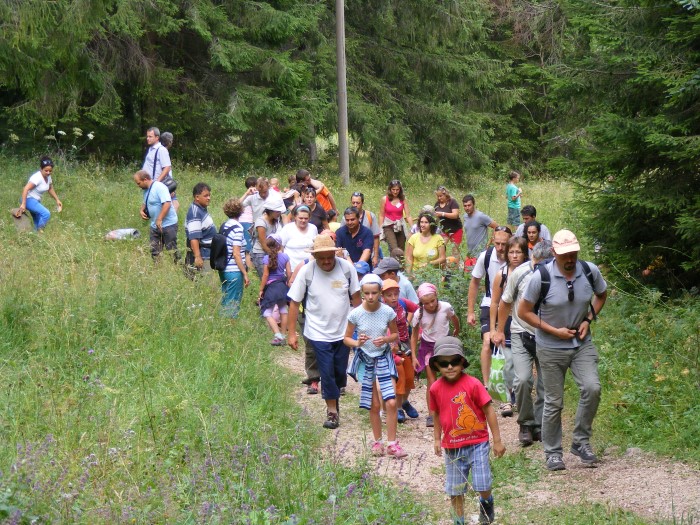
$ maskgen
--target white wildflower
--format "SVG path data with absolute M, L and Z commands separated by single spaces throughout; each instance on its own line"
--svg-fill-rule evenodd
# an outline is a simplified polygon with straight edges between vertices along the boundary
M 16 134 L 12 133 L 10 133 L 9 138 L 10 141 L 14 144 L 20 141 L 19 137 Z
M 74 129 L 73 127 L 73 133 L 75 137 L 80 137 L 83 135 L 83 131 L 79 128 L 75 127 Z
M 94 134 L 93 132 L 89 132 L 87 136 L 89 140 L 93 140 L 94 138 Z
M 58 131 L 57 132 L 58 135 L 65 136 L 67 132 L 60 130 Z
M 47 135 L 43 137 L 47 140 L 53 140 L 55 141 L 56 139 L 57 138 L 53 135 Z

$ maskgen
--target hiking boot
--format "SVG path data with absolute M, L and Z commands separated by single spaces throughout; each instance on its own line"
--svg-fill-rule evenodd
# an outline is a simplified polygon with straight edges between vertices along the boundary
M 403 409 L 398 409 L 397 414 L 397 419 L 398 423 L 405 423 L 406 419 L 406 415 Z
M 432 427 L 434 426 L 433 417 L 431 416 L 427 416 L 426 421 L 426 427 Z
M 307 394 L 311 394 L 311 395 L 320 393 L 319 392 L 319 384 L 317 381 L 313 381 L 308 387 L 307 390 Z
M 573 443 L 571 449 L 571 453 L 579 457 L 584 465 L 592 465 L 597 463 L 598 459 L 593 452 L 590 444 L 586 443 L 579 444 Z
M 403 402 L 402 407 L 406 414 L 406 415 L 412 419 L 415 419 L 419 417 L 419 413 L 418 412 L 408 400 Z
M 526 447 L 532 445 L 533 441 L 533 435 L 530 426 L 520 425 L 520 429 L 518 437 L 521 446 Z
M 509 417 L 513 416 L 513 407 L 511 403 L 502 403 L 499 408 L 501 416 L 504 417 Z
M 533 441 L 540 442 L 542 441 L 542 433 L 540 428 L 539 427 L 535 427 L 532 431 Z
M 340 391 L 340 395 L 342 396 L 346 395 L 346 388 L 344 387 L 342 387 L 338 390 Z
M 327 414 L 327 420 L 323 423 L 323 427 L 327 429 L 337 429 L 339 426 L 339 417 L 338 413 L 329 411 Z
M 377 457 L 386 455 L 385 454 L 385 449 L 383 443 L 380 441 L 375 441 L 372 446 L 371 449 L 371 454 Z
M 490 497 L 489 500 L 484 500 L 480 498 L 480 507 L 479 524 L 490 524 L 494 522 L 495 516 L 493 497 Z
M 557 471 L 566 469 L 566 467 L 561 456 L 557 454 L 553 454 L 547 457 L 546 464 L 546 468 L 551 471 Z
M 400 446 L 397 440 L 395 443 L 387 447 L 387 455 L 392 456 L 395 458 L 400 459 L 405 457 L 409 454 Z

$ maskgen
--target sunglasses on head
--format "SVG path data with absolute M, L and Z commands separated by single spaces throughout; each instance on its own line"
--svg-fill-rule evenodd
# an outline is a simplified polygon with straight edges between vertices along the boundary
M 456 356 L 451 359 L 447 360 L 441 359 L 437 359 L 436 362 L 437 366 L 441 368 L 447 368 L 450 366 L 455 367 L 463 363 L 462 357 Z
M 363 193 L 359 192 L 353 192 L 352 195 L 352 197 L 357 197 L 364 198 L 364 197 Z
M 574 298 L 574 285 L 573 281 L 566 281 L 566 285 L 568 290 L 568 300 L 569 302 L 573 302 Z
M 389 183 L 393 186 L 399 185 L 400 187 L 401 183 L 400 180 L 396 179 L 393 180 Z
M 494 231 L 497 232 L 505 232 L 509 234 L 510 236 L 512 233 L 512 231 L 506 226 L 497 226 Z

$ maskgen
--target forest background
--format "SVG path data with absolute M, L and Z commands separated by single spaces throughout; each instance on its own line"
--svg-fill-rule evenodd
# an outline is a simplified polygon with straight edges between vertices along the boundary
M 513 167 L 530 176 L 568 177 L 578 185 L 575 201 L 587 209 L 588 232 L 599 241 L 614 271 L 635 275 L 651 264 L 650 283 L 675 292 L 698 285 L 700 274 L 700 178 L 698 167 L 700 116 L 700 10 L 697 0 L 643 0 L 639 1 L 519 0 L 346 0 L 348 102 L 352 177 L 445 177 L 465 185 L 478 173 L 502 177 Z M 152 125 L 175 132 L 179 158 L 243 171 L 252 167 L 311 166 L 324 177 L 338 173 L 334 165 L 317 165 L 316 139 L 332 139 L 336 132 L 335 3 L 329 0 L 223 1 L 207 0 L 33 0 L 0 4 L 0 145 L 19 154 L 46 149 L 116 161 L 140 157 L 144 129 Z M 73 127 L 95 138 L 79 145 L 55 133 Z

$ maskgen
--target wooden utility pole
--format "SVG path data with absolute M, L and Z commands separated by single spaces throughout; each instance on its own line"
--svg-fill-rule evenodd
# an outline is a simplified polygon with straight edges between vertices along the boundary
M 349 184 L 349 158 L 348 135 L 347 102 L 346 68 L 345 51 L 344 8 L 344 0 L 336 0 L 336 30 L 337 52 L 337 79 L 338 101 L 338 134 L 339 156 L 339 168 L 342 184 L 346 186 Z

